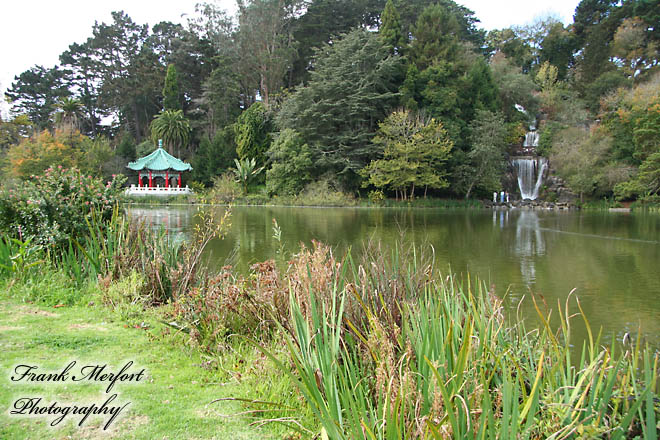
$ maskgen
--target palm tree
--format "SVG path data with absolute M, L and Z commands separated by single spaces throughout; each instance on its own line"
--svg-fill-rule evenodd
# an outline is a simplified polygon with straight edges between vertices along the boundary
M 176 144 L 178 148 L 178 155 L 180 156 L 181 146 L 186 146 L 190 138 L 190 125 L 188 121 L 185 117 L 182 110 L 165 110 L 156 116 L 152 122 L 151 127 L 152 138 L 156 141 L 158 139 L 162 139 L 169 153 L 173 155 L 173 148 Z
M 79 128 L 79 123 L 83 116 L 83 104 L 78 99 L 66 97 L 61 99 L 55 106 L 59 110 L 56 115 L 56 123 L 63 129 L 73 131 Z

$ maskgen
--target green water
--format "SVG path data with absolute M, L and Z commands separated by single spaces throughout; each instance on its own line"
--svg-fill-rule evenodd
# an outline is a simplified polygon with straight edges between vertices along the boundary
M 357 255 L 369 238 L 393 245 L 402 236 L 421 245 L 432 246 L 437 267 L 443 272 L 479 278 L 494 288 L 497 295 L 504 298 L 510 316 L 520 316 L 532 325 L 539 325 L 531 297 L 533 293 L 542 305 L 556 310 L 558 301 L 563 305 L 573 288 L 595 332 L 602 327 L 607 343 L 613 336 L 620 340 L 626 332 L 636 334 L 639 328 L 647 341 L 660 347 L 660 215 L 644 213 L 493 211 L 430 209 L 360 208 L 234 207 L 231 218 L 232 228 L 225 239 L 212 241 L 206 264 L 217 268 L 229 262 L 240 271 L 247 271 L 251 264 L 275 257 L 279 244 L 273 237 L 273 218 L 280 224 L 285 251 L 296 252 L 301 242 L 309 246 L 313 238 L 333 246 L 339 256 L 350 246 Z M 213 209 L 221 211 L 225 208 L 187 207 L 131 207 L 131 216 L 144 219 L 154 225 L 164 225 L 173 233 L 188 237 L 195 222 L 197 209 Z M 576 341 L 586 336 L 583 324 L 573 321 Z M 572 312 L 578 311 L 573 299 Z

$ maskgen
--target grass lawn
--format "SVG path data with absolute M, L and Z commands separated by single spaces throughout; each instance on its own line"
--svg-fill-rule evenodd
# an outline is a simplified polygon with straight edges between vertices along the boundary
M 134 328 L 118 319 L 107 307 L 96 305 L 79 305 L 53 308 L 19 301 L 3 292 L 0 296 L 0 390 L 0 439 L 47 438 L 213 439 L 254 439 L 289 438 L 290 428 L 281 425 L 269 424 L 261 428 L 249 425 L 254 419 L 235 414 L 247 410 L 235 401 L 210 402 L 224 397 L 256 398 L 265 393 L 285 393 L 288 388 L 281 375 L 273 374 L 269 363 L 248 346 L 229 348 L 225 355 L 212 357 L 186 346 L 154 317 L 146 318 L 148 329 Z M 137 383 L 117 383 L 110 393 L 105 393 L 106 384 L 99 382 L 12 382 L 10 378 L 18 364 L 38 365 L 39 372 L 60 371 L 72 360 L 78 361 L 73 371 L 85 365 L 108 364 L 106 371 L 116 372 L 128 361 L 134 361 L 131 373 L 145 368 L 145 379 Z M 23 397 L 42 397 L 41 406 L 55 401 L 70 405 L 101 404 L 115 392 L 119 395 L 114 405 L 131 402 L 105 432 L 103 428 L 110 415 L 89 417 L 80 428 L 77 424 L 83 416 L 70 414 L 55 428 L 48 426 L 57 415 L 23 416 L 8 415 L 16 400 Z

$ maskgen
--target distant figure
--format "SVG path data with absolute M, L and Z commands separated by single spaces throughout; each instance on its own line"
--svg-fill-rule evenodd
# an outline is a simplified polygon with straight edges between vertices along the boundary
M 509 194 L 510 193 L 506 192 L 506 203 L 509 203 Z
M 500 202 L 503 203 L 504 203 L 505 199 L 505 193 L 506 192 L 502 191 L 500 193 Z
M 497 203 L 497 192 L 494 192 L 493 195 L 493 203 Z

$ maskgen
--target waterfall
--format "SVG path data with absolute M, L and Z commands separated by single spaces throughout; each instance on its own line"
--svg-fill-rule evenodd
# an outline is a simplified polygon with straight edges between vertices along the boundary
M 539 140 L 539 136 L 538 132 L 534 131 L 531 131 L 526 133 L 525 139 L 523 145 L 523 147 L 527 148 L 534 147 L 534 148 L 538 147 Z
M 536 157 L 532 158 L 519 158 L 513 159 L 513 164 L 516 169 L 519 187 L 522 199 L 527 199 L 534 200 L 538 197 L 538 193 L 543 181 L 543 175 L 547 167 L 547 159 L 540 157 Z

